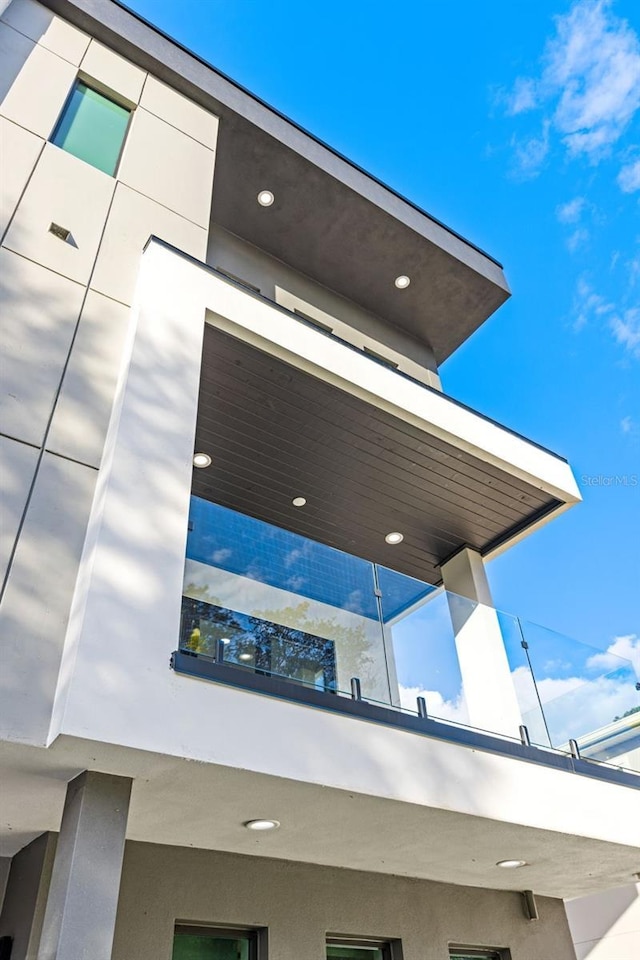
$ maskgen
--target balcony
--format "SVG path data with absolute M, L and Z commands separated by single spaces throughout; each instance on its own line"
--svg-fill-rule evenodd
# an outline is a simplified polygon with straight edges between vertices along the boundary
M 445 737 L 472 730 L 554 752 L 640 770 L 640 683 L 632 662 L 615 646 L 602 651 L 398 572 L 193 496 L 191 507 L 179 650 L 174 659 L 176 670 L 331 710 L 363 709 L 363 716 L 401 725 L 411 718 L 430 724 L 424 731 Z M 509 673 L 496 673 L 481 652 L 498 639 Z M 492 721 L 494 700 L 513 703 L 510 723 Z

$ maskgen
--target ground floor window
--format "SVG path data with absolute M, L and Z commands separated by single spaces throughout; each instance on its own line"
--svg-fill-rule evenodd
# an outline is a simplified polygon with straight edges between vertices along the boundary
M 510 960 L 510 955 L 509 951 L 498 949 L 492 949 L 482 948 L 480 949 L 468 947 L 450 947 L 450 960 Z
M 326 950 L 327 960 L 401 960 L 399 945 L 394 946 L 391 942 L 385 942 L 363 939 L 335 938 L 328 938 Z
M 175 931 L 172 960 L 257 960 L 257 936 L 254 932 L 229 929 L 192 926 L 178 926 Z

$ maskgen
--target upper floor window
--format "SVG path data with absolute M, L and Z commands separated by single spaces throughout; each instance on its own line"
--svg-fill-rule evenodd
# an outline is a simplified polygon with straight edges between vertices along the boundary
M 121 153 L 131 113 L 129 109 L 121 105 L 78 80 L 64 108 L 52 137 L 52 142 L 68 152 L 110 175 L 114 175 Z

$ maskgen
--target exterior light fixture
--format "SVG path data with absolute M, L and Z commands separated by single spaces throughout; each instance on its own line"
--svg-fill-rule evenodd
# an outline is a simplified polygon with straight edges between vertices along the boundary
M 262 190 L 258 193 L 257 198 L 258 202 L 261 206 L 266 207 L 271 206 L 274 202 L 275 197 L 271 191 L 267 190 Z
M 211 458 L 208 454 L 201 452 L 196 452 L 193 457 L 193 463 L 194 467 L 202 469 L 207 467 L 212 463 Z
M 385 535 L 385 540 L 387 544 L 394 545 L 398 544 L 402 542 L 404 538 L 404 534 L 397 532 L 392 532 Z
M 230 639 L 225 637 L 220 639 L 220 642 L 226 645 L 230 644 Z
M 502 860 L 496 863 L 496 866 L 501 868 L 510 869 L 519 868 L 528 865 L 526 861 L 518 859 L 509 859 L 505 860 Z
M 396 288 L 401 289 L 405 289 L 409 286 L 411 281 L 409 277 L 405 275 L 399 275 L 394 281 Z
M 239 655 L 239 660 L 244 661 L 248 661 L 253 659 L 253 655 L 249 653 L 243 653 Z
M 51 222 L 48 231 L 51 234 L 64 242 L 69 242 L 71 239 L 71 231 L 68 229 L 56 223 Z
M 280 822 L 273 819 L 253 819 L 255 820 L 250 820 L 244 823 L 244 826 L 248 829 L 256 831 L 266 831 L 276 829 L 280 827 Z
M 292 500 L 292 505 L 296 507 L 301 507 L 305 506 L 307 502 L 305 498 L 300 496 L 296 497 Z

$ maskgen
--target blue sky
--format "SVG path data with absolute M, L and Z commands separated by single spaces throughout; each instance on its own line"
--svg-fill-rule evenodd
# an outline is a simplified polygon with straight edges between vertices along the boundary
M 496 606 L 603 648 L 640 632 L 640 11 L 638 0 L 485 0 L 457 0 L 409 0 L 393 5 L 372 0 L 301 2 L 286 0 L 128 0 L 134 9 L 249 89 L 502 261 L 514 295 L 442 368 L 444 391 L 567 457 L 573 465 L 585 502 L 492 562 L 489 570 Z

